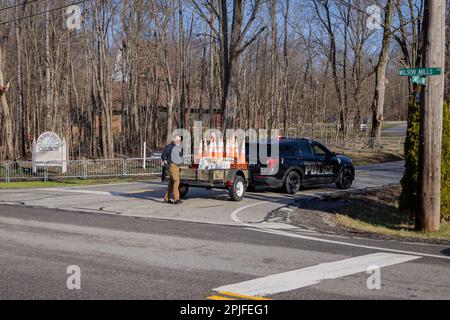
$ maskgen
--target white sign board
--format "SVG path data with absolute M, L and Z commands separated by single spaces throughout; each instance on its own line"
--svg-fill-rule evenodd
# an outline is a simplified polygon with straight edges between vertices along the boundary
M 38 139 L 33 141 L 33 172 L 36 173 L 37 167 L 44 166 L 61 167 L 64 174 L 67 170 L 67 157 L 66 144 L 65 139 L 61 140 L 61 138 L 56 134 L 52 132 L 46 132 L 41 134 Z

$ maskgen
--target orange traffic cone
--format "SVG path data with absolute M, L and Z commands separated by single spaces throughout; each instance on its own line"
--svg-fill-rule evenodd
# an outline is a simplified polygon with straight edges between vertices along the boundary
M 242 141 L 241 145 L 239 149 L 239 153 L 238 164 L 245 164 L 246 162 L 246 154 L 245 141 Z
M 194 159 L 196 164 L 198 164 L 200 160 L 203 156 L 203 141 L 201 138 L 200 143 L 200 145 L 196 147 L 196 150 L 194 150 Z
M 217 158 L 217 144 L 216 137 L 215 135 L 211 135 L 211 138 L 208 150 L 209 156 L 212 160 L 216 160 Z
M 205 158 L 209 158 L 209 148 L 208 144 L 206 140 L 204 142 L 202 139 L 203 153 L 202 157 Z
M 234 163 L 238 164 L 239 162 L 239 143 L 237 138 L 235 136 L 234 143 L 234 153 L 233 157 L 234 159 Z
M 220 162 L 221 161 L 223 160 L 224 152 L 224 146 L 223 139 L 218 139 L 217 144 L 217 158 Z
M 229 138 L 231 139 L 227 139 L 226 144 L 226 157 L 229 159 L 234 158 L 234 147 L 233 140 L 234 142 L 234 137 Z

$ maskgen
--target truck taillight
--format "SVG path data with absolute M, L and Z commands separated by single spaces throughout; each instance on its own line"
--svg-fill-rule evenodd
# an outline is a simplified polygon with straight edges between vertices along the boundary
M 279 162 L 279 159 L 271 158 L 269 158 L 267 162 L 267 168 L 270 169 L 274 168 L 274 167 L 278 166 Z
M 277 158 L 268 158 L 266 164 L 266 166 L 261 168 L 261 174 L 264 175 L 274 175 L 278 173 L 279 165 L 279 159 Z

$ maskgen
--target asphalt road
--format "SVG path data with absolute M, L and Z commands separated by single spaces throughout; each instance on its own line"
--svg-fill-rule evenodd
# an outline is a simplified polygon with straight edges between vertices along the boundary
M 107 215 L 0 205 L 0 299 L 203 299 L 216 295 L 214 289 L 281 273 L 276 285 L 265 285 L 275 294 L 263 294 L 267 299 L 450 299 L 450 249 L 442 246 L 419 245 L 362 240 L 339 239 L 305 233 L 306 239 L 274 234 L 255 229 L 178 221 L 165 221 Z M 381 290 L 368 290 L 367 280 L 370 275 L 363 271 L 368 267 L 365 257 L 376 255 L 370 264 L 381 265 L 387 260 L 379 254 L 386 254 L 409 261 L 381 268 Z M 341 266 L 336 269 L 319 267 L 324 263 L 339 263 L 350 258 L 360 259 L 362 269 L 346 276 L 335 276 L 336 270 L 348 270 Z M 81 290 L 67 290 L 67 268 L 72 265 L 79 266 L 81 273 Z M 345 267 L 351 270 L 359 267 L 357 261 L 345 262 Z M 287 282 L 299 288 L 287 291 L 280 285 Z M 313 284 L 303 281 L 318 278 L 327 280 Z M 234 294 L 247 291 L 237 285 L 233 290 Z M 301 270 L 296 274 L 282 274 L 293 270 Z M 261 284 L 249 284 L 259 288 Z
M 337 191 L 332 187 L 306 190 L 295 196 L 288 196 L 275 192 L 258 192 L 250 194 L 242 204 L 228 201 L 224 191 L 194 191 L 182 206 L 163 205 L 160 200 L 165 186 L 152 182 L 136 184 L 62 189 L 54 190 L 0 191 L 0 299 L 213 299 L 227 297 L 232 299 L 262 297 L 272 299 L 450 299 L 450 248 L 443 246 L 349 238 L 321 234 L 264 219 L 269 211 L 299 199 Z M 359 168 L 355 188 L 362 188 L 398 182 L 402 172 L 402 163 L 394 163 Z M 81 272 L 81 290 L 67 289 L 67 267 L 77 265 Z M 375 266 L 381 272 L 372 274 L 366 272 Z M 380 289 L 373 289 L 376 279 L 380 279 Z
M 407 131 L 407 123 L 405 122 L 400 122 L 395 125 L 394 126 L 383 130 L 383 134 L 388 134 L 392 136 L 404 136 L 405 138 Z

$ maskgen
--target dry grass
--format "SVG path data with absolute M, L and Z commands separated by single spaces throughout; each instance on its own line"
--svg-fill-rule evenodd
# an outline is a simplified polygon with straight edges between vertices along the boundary
M 402 154 L 390 152 L 382 151 L 369 151 L 366 150 L 362 151 L 346 151 L 342 153 L 352 159 L 354 165 L 364 165 L 382 163 L 405 160 Z
M 338 225 L 357 231 L 384 235 L 410 238 L 431 239 L 450 239 L 450 223 L 446 222 L 442 222 L 440 231 L 435 233 L 418 232 L 414 230 L 414 220 L 406 214 L 402 213 L 398 208 L 398 201 L 401 190 L 401 187 L 391 187 L 383 190 L 363 195 L 351 195 L 347 200 L 348 205 L 344 207 L 340 208 L 334 219 Z

